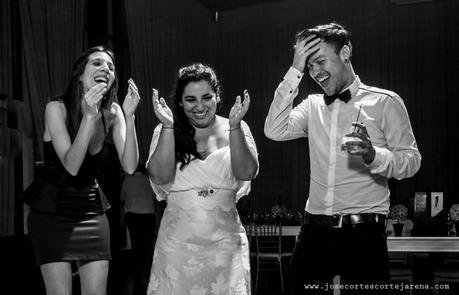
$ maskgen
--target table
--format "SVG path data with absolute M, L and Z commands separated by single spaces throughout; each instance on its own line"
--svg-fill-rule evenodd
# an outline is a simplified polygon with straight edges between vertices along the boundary
M 459 237 L 388 237 L 387 239 L 388 251 L 391 252 L 459 252 Z M 300 230 L 300 226 L 282 226 L 282 236 L 296 236 Z

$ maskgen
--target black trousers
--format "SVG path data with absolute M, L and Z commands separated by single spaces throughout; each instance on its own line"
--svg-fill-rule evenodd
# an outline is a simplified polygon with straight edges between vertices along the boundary
M 391 294 L 391 290 L 379 290 L 382 284 L 390 283 L 387 245 L 384 224 L 368 224 L 348 225 L 341 228 L 336 228 L 327 226 L 303 225 L 298 236 L 291 262 L 288 281 L 288 294 L 333 294 L 333 276 L 340 275 L 341 294 Z
M 156 240 L 157 230 L 156 218 L 154 213 L 148 214 L 138 214 L 129 212 L 125 214 L 125 219 L 130 235 L 132 249 L 134 257 L 135 276 L 134 283 L 134 295 L 140 294 L 145 295 L 147 290 L 152 263 L 155 243 Z

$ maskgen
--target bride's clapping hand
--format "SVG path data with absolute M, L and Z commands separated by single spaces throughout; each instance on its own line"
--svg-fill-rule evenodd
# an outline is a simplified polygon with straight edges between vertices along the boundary
M 173 127 L 174 122 L 173 115 L 173 114 L 171 110 L 166 103 L 163 97 L 159 98 L 158 90 L 157 90 L 153 88 L 152 101 L 153 99 L 153 106 L 155 114 L 164 127 L 169 128 Z

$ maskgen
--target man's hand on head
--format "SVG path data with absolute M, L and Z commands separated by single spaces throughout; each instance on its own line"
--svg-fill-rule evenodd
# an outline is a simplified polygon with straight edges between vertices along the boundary
M 321 39 L 315 35 L 311 35 L 306 38 L 302 40 L 298 39 L 294 47 L 294 54 L 292 66 L 302 73 L 304 73 L 307 61 L 310 56 L 315 53 L 319 50 L 318 44 L 320 43 Z

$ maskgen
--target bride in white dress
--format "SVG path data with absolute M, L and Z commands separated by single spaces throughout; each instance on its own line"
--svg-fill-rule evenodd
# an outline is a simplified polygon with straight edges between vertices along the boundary
M 215 114 L 220 100 L 220 85 L 213 69 L 204 64 L 193 64 L 179 70 L 174 99 L 174 116 L 163 98 L 159 99 L 157 90 L 153 90 L 153 101 L 155 113 L 161 123 L 155 129 L 151 143 L 149 159 L 147 164 L 153 189 L 159 198 L 167 200 L 167 205 L 161 223 L 156 244 L 147 295 L 170 294 L 250 294 L 250 261 L 247 237 L 236 210 L 236 203 L 239 198 L 249 193 L 251 180 L 257 175 L 259 166 L 256 146 L 248 125 L 242 120 L 249 108 L 250 98 L 248 92 L 244 90 L 244 101 L 238 95 L 227 119 Z

